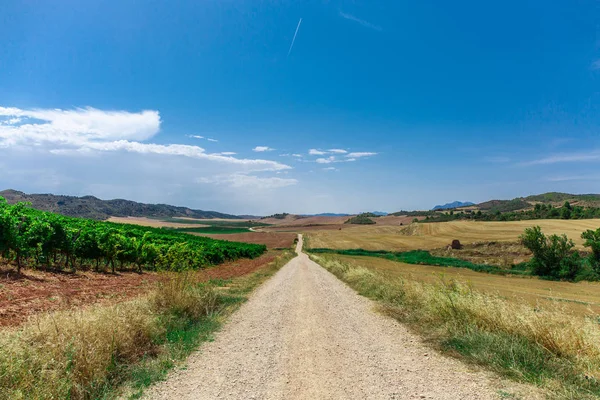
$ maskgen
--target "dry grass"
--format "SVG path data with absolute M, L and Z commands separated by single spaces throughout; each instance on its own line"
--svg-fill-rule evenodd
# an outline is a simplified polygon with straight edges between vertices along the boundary
M 210 286 L 192 285 L 185 274 L 173 277 L 149 295 L 116 305 L 95 307 L 82 310 L 58 312 L 35 318 L 18 330 L 6 331 L 0 334 L 0 386 L 4 389 L 0 397 L 8 399 L 36 399 L 65 398 L 80 399 L 97 398 L 107 389 L 110 381 L 119 381 L 117 374 L 122 366 L 132 364 L 143 357 L 156 353 L 168 330 L 169 320 L 183 317 L 187 320 L 203 318 L 217 310 L 216 296 Z
M 198 283 L 192 274 L 174 274 L 150 293 L 136 299 L 115 305 L 97 305 L 77 310 L 61 311 L 36 317 L 18 328 L 0 331 L 0 399 L 82 399 L 115 398 L 124 383 L 136 394 L 153 381 L 161 378 L 177 359 L 183 359 L 218 328 L 221 320 L 239 306 L 246 299 L 245 295 L 275 272 L 291 258 L 292 251 L 283 253 L 263 268 L 251 274 L 228 281 L 213 283 L 227 285 L 229 290 L 213 290 L 213 284 Z
M 510 301 L 518 302 L 525 302 L 531 306 L 552 307 L 558 307 L 581 316 L 593 316 L 600 315 L 600 282 L 580 282 L 576 283 L 544 280 L 533 277 L 509 276 L 495 275 L 472 271 L 464 268 L 443 267 L 409 264 L 388 260 L 382 258 L 335 255 L 335 258 L 352 266 L 361 266 L 375 271 L 393 279 L 405 279 L 435 284 L 442 277 L 455 280 L 482 292 L 500 296 Z
M 479 292 L 464 284 L 453 280 L 441 280 L 431 283 L 403 278 L 391 278 L 367 268 L 342 262 L 334 256 L 312 256 L 322 265 L 363 295 L 380 301 L 388 314 L 407 324 L 450 353 L 464 357 L 468 360 L 491 368 L 515 379 L 536 384 L 549 390 L 553 397 L 567 399 L 596 398 L 600 393 L 600 330 L 597 320 L 574 316 L 560 309 L 543 309 L 508 301 L 498 296 Z
M 310 248 L 348 249 L 361 248 L 367 250 L 378 250 L 399 251 L 419 249 L 429 250 L 449 245 L 453 239 L 458 239 L 464 244 L 485 241 L 516 241 L 526 228 L 539 225 L 546 234 L 560 234 L 565 233 L 581 248 L 582 242 L 580 236 L 583 231 L 600 227 L 600 220 L 596 219 L 588 220 L 543 220 L 495 222 L 455 221 L 439 223 L 420 223 L 407 226 L 387 226 L 379 225 L 350 227 L 339 230 L 327 230 L 307 232 Z

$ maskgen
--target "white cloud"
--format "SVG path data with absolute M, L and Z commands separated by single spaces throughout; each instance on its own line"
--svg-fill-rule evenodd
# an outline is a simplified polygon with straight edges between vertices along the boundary
M 564 176 L 560 176 L 550 177 L 546 178 L 546 181 L 554 182 L 575 181 L 593 181 L 600 180 L 600 175 L 596 174 L 597 175 L 584 175 Z
M 227 156 L 235 155 L 238 153 L 234 152 L 223 152 L 219 153 L 219 154 Z
M 344 154 L 349 153 L 346 150 L 342 149 L 329 149 L 328 151 L 329 153 L 340 154 Z
M 543 165 L 559 163 L 600 161 L 600 151 L 594 149 L 594 151 L 582 153 L 571 153 L 557 154 L 535 160 L 519 163 L 518 165 L 522 166 Z
M 261 159 L 235 158 L 235 152 L 207 153 L 203 147 L 180 144 L 159 144 L 147 142 L 160 131 L 161 120 L 158 111 L 129 112 L 125 111 L 104 111 L 92 108 L 80 108 L 72 110 L 45 109 L 25 110 L 16 108 L 0 107 L 0 159 L 16 158 L 19 153 L 19 168 L 32 171 L 41 168 L 58 171 L 52 181 L 59 186 L 75 181 L 67 192 L 72 192 L 74 187 L 81 188 L 100 184 L 105 178 L 89 171 L 104 171 L 113 180 L 93 188 L 118 187 L 125 192 L 151 182 L 157 187 L 179 185 L 183 187 L 203 176 L 211 176 L 216 174 L 241 175 L 245 177 L 227 180 L 231 186 L 239 186 L 242 179 L 248 182 L 254 181 L 260 187 L 282 187 L 292 182 L 251 175 L 260 172 L 274 172 L 292 169 L 287 165 L 274 161 Z M 86 176 L 95 175 L 96 182 L 86 180 Z M 136 175 L 125 171 L 126 167 L 136 170 Z M 161 168 L 170 168 L 173 172 L 163 172 Z M 124 181 L 126 176 L 130 176 L 130 181 Z M 252 193 L 249 186 L 247 193 Z
M 294 185 L 298 183 L 297 179 L 290 178 L 268 177 L 257 177 L 259 176 L 236 173 L 237 174 L 225 175 L 220 175 L 210 178 L 202 178 L 198 179 L 198 182 L 203 183 L 223 184 L 234 188 L 249 187 L 263 189 L 274 189 Z
M 257 146 L 252 150 L 255 152 L 266 152 L 276 150 L 267 146 Z
M 382 28 L 369 22 L 356 17 L 350 14 L 345 13 L 341 11 L 340 10 L 339 15 L 343 18 L 352 21 L 356 22 L 365 27 L 379 31 L 382 31 Z
M 198 139 L 202 139 L 206 140 L 210 142 L 218 142 L 218 140 L 214 139 L 199 135 L 187 135 L 188 137 Z
M 310 155 L 323 155 L 328 154 L 324 151 L 323 151 L 315 149 L 310 149 L 308 153 Z
M 0 125 L 14 125 L 20 123 L 22 120 L 23 119 L 19 117 L 9 118 L 5 117 L 7 116 L 2 116 L 2 119 L 0 119 Z
M 304 157 L 300 154 L 292 154 L 292 156 L 297 158 L 301 158 Z
M 327 167 L 322 169 L 325 171 L 337 171 L 338 169 L 334 167 Z
M 371 152 L 351 152 L 346 155 L 346 157 L 355 159 L 357 158 L 373 156 L 378 154 L 379 153 Z
M 325 164 L 336 162 L 336 160 L 335 156 L 329 156 L 331 157 L 323 158 L 319 158 L 315 160 L 316 163 Z
M 121 111 L 103 111 L 89 107 L 71 110 L 49 109 L 40 109 L 24 110 L 16 108 L 0 107 L 0 116 L 11 117 L 14 122 L 17 117 L 23 124 L 7 131 L 5 126 L 0 133 L 0 139 L 5 139 L 9 136 L 35 136 L 42 137 L 55 141 L 70 141 L 75 139 L 98 140 L 113 140 L 117 139 L 146 140 L 154 136 L 159 130 L 161 121 L 158 111 L 147 110 L 136 113 Z

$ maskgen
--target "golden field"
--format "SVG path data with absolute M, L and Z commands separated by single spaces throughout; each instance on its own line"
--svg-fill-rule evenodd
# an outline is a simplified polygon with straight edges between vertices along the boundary
M 440 282 L 441 279 L 452 279 L 466 284 L 478 291 L 490 294 L 497 294 L 508 300 L 520 303 L 526 302 L 533 306 L 541 306 L 547 309 L 565 309 L 580 315 L 600 315 L 600 282 L 582 282 L 576 283 L 544 280 L 533 277 L 507 276 L 496 275 L 473 271 L 465 268 L 442 267 L 408 264 L 375 257 L 359 256 L 327 255 L 331 257 L 353 266 L 367 268 L 381 273 L 386 276 L 393 277 L 399 277 L 415 281 L 430 283 Z
M 315 230 L 307 231 L 308 247 L 313 248 L 348 249 L 359 248 L 370 250 L 404 251 L 418 249 L 428 250 L 443 247 L 449 245 L 453 239 L 458 239 L 464 244 L 476 242 L 503 241 L 516 241 L 526 228 L 539 225 L 545 234 L 560 234 L 565 233 L 581 248 L 582 242 L 580 236 L 582 232 L 588 229 L 596 229 L 600 227 L 600 219 L 572 220 L 552 220 L 536 220 L 503 222 L 457 221 L 434 223 L 414 223 L 407 226 L 382 226 L 378 225 L 358 226 L 343 226 L 341 230 Z

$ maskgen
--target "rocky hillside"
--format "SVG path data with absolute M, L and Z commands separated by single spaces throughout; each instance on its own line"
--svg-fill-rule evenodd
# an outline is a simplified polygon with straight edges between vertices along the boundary
M 19 191 L 9 190 L 0 191 L 0 197 L 4 197 L 11 205 L 17 202 L 30 202 L 33 208 L 69 216 L 102 220 L 106 219 L 112 216 L 127 217 L 186 217 L 202 219 L 219 218 L 238 219 L 238 216 L 211 211 L 196 210 L 185 207 L 180 207 L 163 204 L 146 204 L 122 199 L 102 200 L 92 196 L 85 196 L 81 197 L 47 194 L 27 194 Z
M 556 207 L 561 206 L 567 201 L 572 205 L 578 205 L 586 207 L 600 207 L 600 194 L 574 194 L 555 192 L 549 192 L 542 194 L 529 196 L 521 198 L 517 198 L 510 200 L 492 200 L 482 203 L 476 205 L 475 208 L 484 211 L 497 212 L 495 211 L 506 212 L 524 210 L 533 208 L 536 203 L 550 204 Z

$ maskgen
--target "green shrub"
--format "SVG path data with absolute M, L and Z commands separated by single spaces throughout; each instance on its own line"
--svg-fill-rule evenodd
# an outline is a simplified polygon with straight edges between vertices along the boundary
M 521 243 L 533 253 L 533 257 L 530 262 L 530 266 L 534 274 L 544 277 L 559 279 L 574 279 L 581 270 L 582 262 L 581 258 L 577 252 L 573 251 L 575 245 L 573 241 L 568 239 L 566 235 L 553 235 L 547 236 L 543 234 L 540 227 L 536 226 L 525 230 L 524 234 L 520 236 Z
M 581 234 L 581 238 L 585 240 L 584 245 L 586 247 L 590 247 L 592 252 L 589 258 L 590 264 L 592 269 L 596 274 L 600 275 L 600 227 L 595 231 L 591 230 L 587 230 Z
M 345 224 L 358 224 L 363 225 L 376 224 L 376 222 L 372 220 L 367 216 L 364 214 L 360 214 L 345 221 Z

